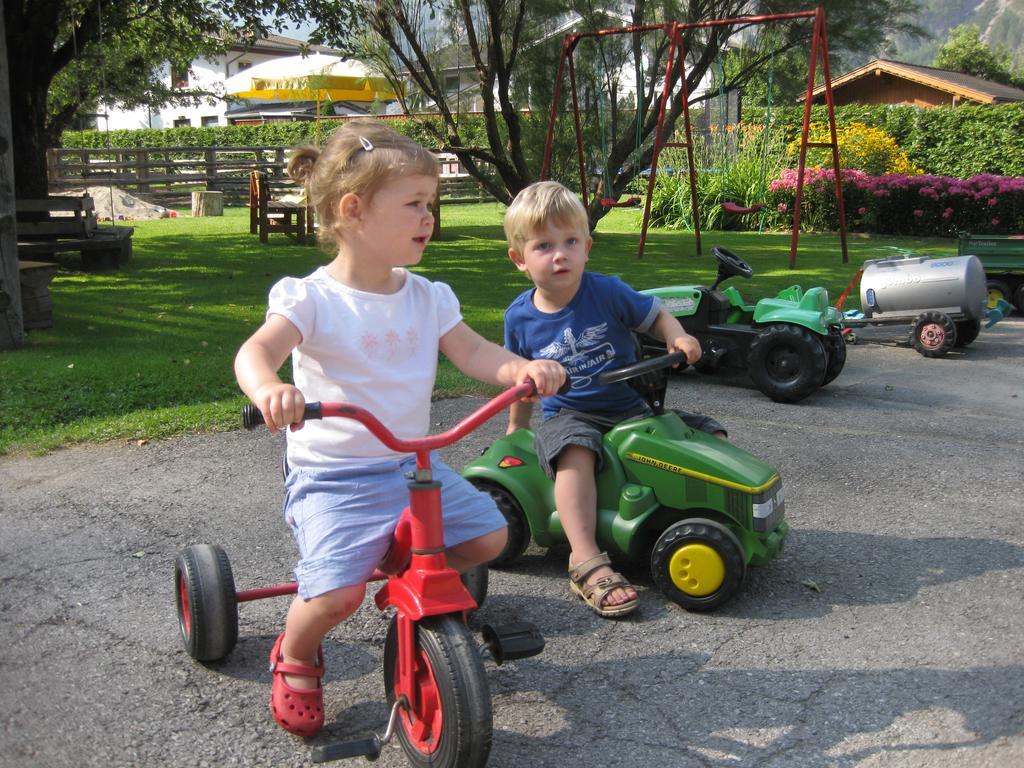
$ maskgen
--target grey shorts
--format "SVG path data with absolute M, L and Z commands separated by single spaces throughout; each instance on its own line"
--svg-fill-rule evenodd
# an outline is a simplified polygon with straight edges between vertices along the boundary
M 635 410 L 616 415 L 610 415 L 581 412 L 564 408 L 556 415 L 542 422 L 535 432 L 535 448 L 541 467 L 550 479 L 554 479 L 558 457 L 567 446 L 581 446 L 596 453 L 595 471 L 599 472 L 603 466 L 603 452 L 602 447 L 603 435 L 622 421 L 648 416 L 652 413 L 648 407 L 642 406 Z M 721 432 L 727 435 L 725 428 L 712 417 L 680 410 L 673 410 L 688 427 L 710 434 Z

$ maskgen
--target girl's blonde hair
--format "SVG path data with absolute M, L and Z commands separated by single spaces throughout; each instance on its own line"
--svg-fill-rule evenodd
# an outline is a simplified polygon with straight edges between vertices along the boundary
M 338 207 L 344 194 L 353 193 L 367 201 L 385 184 L 399 177 L 411 175 L 438 176 L 439 162 L 430 151 L 378 121 L 360 119 L 348 122 L 332 134 L 323 147 L 308 145 L 293 148 L 286 170 L 292 179 L 306 188 L 308 198 L 320 223 L 319 238 L 325 245 L 336 245 L 342 233 Z
M 504 230 L 510 247 L 521 253 L 527 240 L 549 222 L 554 222 L 559 225 L 577 228 L 583 236 L 589 236 L 589 218 L 587 212 L 578 196 L 562 184 L 554 181 L 541 181 L 530 185 L 519 192 L 506 211 L 504 218 Z

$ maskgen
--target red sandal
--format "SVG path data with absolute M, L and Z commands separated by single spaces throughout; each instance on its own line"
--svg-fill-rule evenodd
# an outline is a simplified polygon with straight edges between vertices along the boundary
M 323 690 L 319 680 L 324 675 L 324 663 L 322 647 L 318 648 L 317 667 L 285 663 L 280 649 L 286 634 L 282 632 L 277 639 L 270 653 L 270 670 L 272 674 L 272 686 L 270 706 L 275 721 L 288 732 L 307 737 L 314 736 L 324 725 Z M 291 686 L 284 679 L 285 674 L 318 678 L 318 686 L 314 689 L 302 689 Z

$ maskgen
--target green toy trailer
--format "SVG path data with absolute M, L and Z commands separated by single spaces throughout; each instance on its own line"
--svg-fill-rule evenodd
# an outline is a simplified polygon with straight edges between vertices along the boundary
M 990 309 L 997 307 L 1000 300 L 1004 300 L 1014 305 L 1018 313 L 1024 314 L 1024 235 L 987 235 L 983 236 L 961 233 L 959 237 L 958 255 L 976 255 L 981 262 L 986 276 L 988 296 L 987 304 Z

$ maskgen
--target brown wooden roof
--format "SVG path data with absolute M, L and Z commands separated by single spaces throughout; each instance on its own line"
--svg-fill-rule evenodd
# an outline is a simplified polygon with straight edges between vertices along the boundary
M 846 84 L 870 75 L 884 73 L 928 86 L 952 94 L 961 98 L 985 104 L 1024 101 L 1024 89 L 1004 85 L 978 77 L 954 71 L 881 59 L 875 59 L 860 67 L 833 79 L 832 84 L 833 91 Z M 824 97 L 824 84 L 814 89 L 812 98 L 816 101 Z

